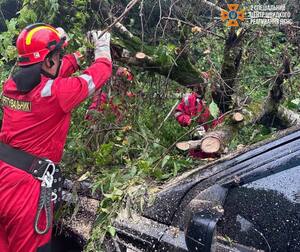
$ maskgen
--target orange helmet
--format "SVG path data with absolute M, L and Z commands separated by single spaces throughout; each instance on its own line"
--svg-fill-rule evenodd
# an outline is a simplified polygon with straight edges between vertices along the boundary
M 65 37 L 61 39 L 59 33 L 55 28 L 50 25 L 42 23 L 37 23 L 28 26 L 22 30 L 18 37 L 16 44 L 18 52 L 18 66 L 24 66 L 31 65 L 36 63 L 44 61 L 47 55 L 52 51 L 57 50 L 66 46 L 67 42 Z

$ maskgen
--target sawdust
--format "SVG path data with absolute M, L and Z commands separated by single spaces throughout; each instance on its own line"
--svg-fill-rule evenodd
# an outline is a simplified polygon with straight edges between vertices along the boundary
M 93 224 L 94 221 L 96 217 L 97 209 L 99 204 L 99 200 L 92 199 L 85 197 L 79 197 L 77 202 L 78 206 L 78 210 L 76 214 L 71 216 L 68 216 L 62 220 L 62 225 L 65 227 L 70 229 L 77 234 L 83 239 L 86 241 L 89 239 Z

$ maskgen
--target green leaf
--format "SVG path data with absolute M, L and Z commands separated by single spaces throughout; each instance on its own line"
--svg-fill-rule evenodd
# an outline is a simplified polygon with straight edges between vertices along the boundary
M 298 108 L 300 107 L 300 98 L 297 98 L 293 100 L 290 102 Z
M 90 173 L 88 170 L 87 172 L 82 175 L 78 180 L 80 182 L 85 180 L 89 178 L 91 174 Z
M 118 196 L 122 196 L 123 195 L 123 191 L 115 187 L 114 186 L 113 194 Z
M 214 101 L 212 101 L 209 106 L 209 108 L 211 115 L 215 118 L 217 118 L 219 114 L 219 109 L 217 105 Z
M 161 168 L 165 168 L 164 167 L 167 163 L 170 158 L 169 154 L 168 156 L 167 154 L 162 161 Z
M 178 162 L 173 162 L 174 169 L 173 170 L 173 175 L 174 177 L 177 176 L 178 170 L 179 172 L 180 166 L 176 163 Z
M 107 230 L 112 237 L 114 237 L 116 233 L 116 229 L 112 226 L 108 226 L 107 229 Z

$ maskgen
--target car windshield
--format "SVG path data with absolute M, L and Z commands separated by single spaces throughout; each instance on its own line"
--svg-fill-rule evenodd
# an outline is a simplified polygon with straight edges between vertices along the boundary
M 224 215 L 218 225 L 218 232 L 223 236 L 235 242 L 267 251 L 297 251 L 300 247 L 300 204 L 299 200 L 300 188 L 300 166 L 275 174 L 269 176 L 230 190 L 229 191 L 224 207 Z

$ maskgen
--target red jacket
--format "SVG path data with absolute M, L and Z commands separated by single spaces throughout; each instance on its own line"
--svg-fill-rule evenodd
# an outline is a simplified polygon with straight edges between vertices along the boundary
M 3 97 L 2 102 L 4 110 L 2 128 L 0 134 L 0 141 L 20 149 L 37 156 L 47 158 L 56 163 L 60 162 L 70 123 L 71 117 L 71 111 L 83 101 L 103 86 L 111 74 L 112 68 L 111 62 L 105 58 L 98 59 L 78 77 L 68 77 L 78 69 L 76 58 L 72 55 L 67 55 L 63 59 L 58 79 L 51 79 L 42 75 L 40 83 L 34 89 L 27 93 L 21 93 L 17 91 L 15 82 L 11 79 L 7 80 L 3 87 Z
M 176 119 L 180 124 L 180 125 L 184 127 L 190 125 L 192 121 L 192 119 L 198 117 L 197 122 L 200 124 L 213 120 L 210 123 L 203 125 L 206 131 L 210 128 L 213 128 L 223 121 L 223 117 L 222 116 L 216 119 L 212 120 L 213 118 L 210 112 L 208 107 L 205 102 L 201 100 L 197 93 L 193 93 L 185 95 L 180 103 L 177 107 L 175 111 L 175 115 Z M 210 157 L 214 158 L 218 156 L 217 154 L 209 154 L 197 149 L 193 149 L 189 151 L 190 156 L 197 158 L 210 158 Z
M 89 113 L 90 111 L 94 111 L 103 112 L 106 108 L 107 105 L 108 107 L 115 116 L 117 121 L 121 121 L 122 119 L 122 113 L 119 106 L 113 102 L 113 97 L 109 98 L 108 97 L 107 93 L 103 92 L 102 92 L 99 94 L 94 96 L 92 100 L 92 102 L 88 109 L 88 115 L 87 113 L 86 119 L 89 120 L 93 120 L 93 118 L 91 114 Z
M 185 95 L 180 103 L 177 107 L 175 111 L 175 117 L 179 124 L 184 127 L 190 125 L 192 121 L 192 119 L 198 117 L 197 122 L 200 124 L 202 124 L 213 119 L 211 115 L 208 107 L 205 103 L 205 102 L 201 100 L 197 93 L 189 93 Z M 213 129 L 219 122 L 218 118 L 209 123 L 204 125 L 205 130 L 207 130 L 212 127 Z

